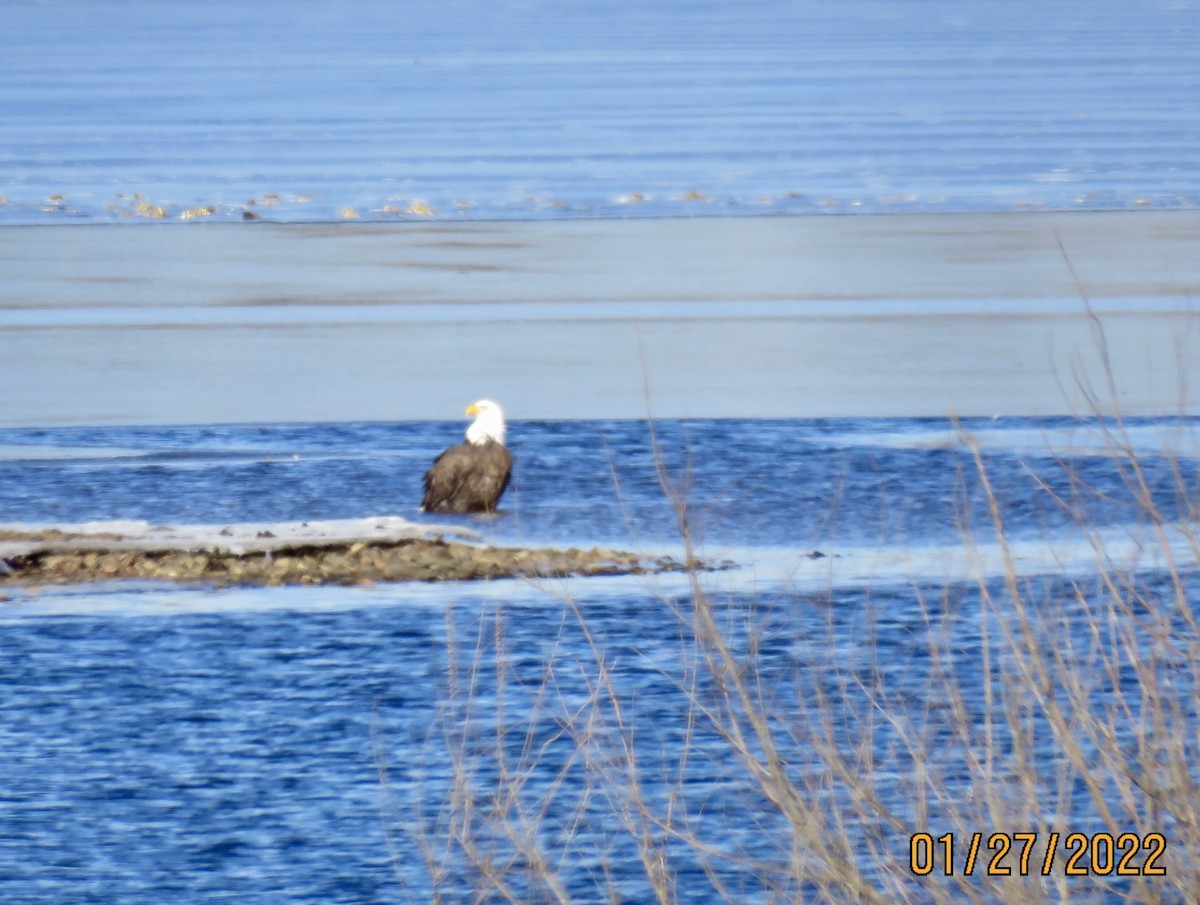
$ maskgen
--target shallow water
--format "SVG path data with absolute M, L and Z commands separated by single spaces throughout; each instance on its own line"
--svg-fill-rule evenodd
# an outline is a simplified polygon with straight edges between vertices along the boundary
M 452 784 L 447 770 L 455 752 L 480 771 L 473 781 L 484 797 L 497 779 L 495 757 L 476 755 L 501 711 L 514 732 L 509 765 L 527 765 L 530 797 L 545 793 L 559 769 L 568 777 L 546 814 L 542 843 L 566 857 L 562 871 L 573 896 L 597 900 L 596 858 L 616 867 L 616 882 L 635 898 L 645 893 L 635 854 L 572 763 L 577 742 L 557 737 L 553 713 L 570 712 L 588 698 L 591 651 L 577 618 L 612 660 L 614 681 L 636 733 L 650 800 L 666 800 L 681 750 L 690 750 L 687 793 L 704 815 L 696 827 L 727 845 L 771 859 L 778 831 L 714 736 L 686 722 L 678 690 L 696 653 L 680 632 L 691 595 L 686 580 L 671 577 L 343 588 L 193 590 L 142 584 L 14 591 L 0 609 L 6 654 L 0 663 L 0 758 L 7 771 L 0 811 L 0 893 L 21 901 L 186 902 L 233 897 L 272 902 L 386 902 L 428 898 L 431 887 L 415 842 Z M 1088 587 L 1098 568 L 1096 538 L 1112 542 L 1109 568 L 1170 592 L 1134 539 L 1145 528 L 1104 425 L 1059 419 L 950 422 L 895 419 L 806 421 L 663 421 L 654 428 L 669 475 L 687 485 L 694 531 L 704 552 L 738 559 L 738 568 L 706 578 L 736 646 L 748 645 L 751 624 L 763 679 L 799 722 L 821 720 L 817 691 L 833 701 L 847 739 L 869 719 L 853 683 L 861 680 L 922 726 L 935 679 L 935 640 L 960 679 L 970 720 L 983 720 L 987 709 L 978 670 L 984 646 L 997 663 L 1006 656 L 977 591 L 998 584 L 1005 565 L 988 561 L 990 528 L 968 442 L 977 442 L 1005 519 L 1021 579 L 1062 605 L 1060 631 L 1088 633 L 1071 587 Z M 8 521 L 61 522 L 137 517 L 155 522 L 272 520 L 391 513 L 418 518 L 419 474 L 435 452 L 458 436 L 460 423 L 398 423 L 14 429 L 0 431 L 0 508 Z M 502 516 L 461 520 L 496 541 L 608 544 L 677 552 L 679 530 L 659 483 L 649 426 L 641 421 L 513 423 L 509 434 L 519 467 Z M 1167 518 L 1185 517 L 1200 473 L 1200 425 L 1193 419 L 1134 422 L 1122 436 L 1139 454 L 1154 500 Z M 904 741 L 879 726 L 875 744 L 891 807 L 908 808 Z M 694 852 L 671 846 L 674 881 L 695 902 L 713 896 Z M 463 858 L 451 856 L 442 889 L 453 897 L 472 882 Z M 1063 819 L 1085 829 L 1096 820 L 1084 797 L 1070 801 Z M 970 785 L 955 748 L 946 752 L 950 790 Z M 795 770 L 815 769 L 812 750 L 794 738 L 788 755 Z M 1079 508 L 1069 514 L 1034 489 L 1034 475 Z M 970 525 L 978 557 L 950 563 Z M 1173 688 L 1194 720 L 1192 691 L 1174 672 Z M 455 693 L 452 666 L 476 682 L 470 697 Z M 725 881 L 756 886 L 733 865 L 715 865 Z M 1051 773 L 1059 755 L 1052 744 L 1038 755 Z M 527 731 L 540 749 L 533 761 L 522 740 Z M 928 607 L 944 613 L 932 634 Z M 375 758 L 388 765 L 384 792 Z

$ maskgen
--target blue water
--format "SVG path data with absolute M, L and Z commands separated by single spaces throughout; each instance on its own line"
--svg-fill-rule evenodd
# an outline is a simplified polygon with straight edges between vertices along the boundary
M 687 802 L 696 830 L 720 850 L 776 860 L 786 854 L 784 826 L 713 731 L 688 719 L 687 687 L 702 701 L 716 700 L 711 676 L 695 670 L 688 587 L 601 582 L 564 589 L 507 582 L 412 587 L 186 590 L 143 584 L 4 592 L 0 675 L 0 899 L 24 902 L 427 902 L 435 886 L 451 901 L 465 901 L 479 877 L 469 858 L 451 849 L 435 884 L 417 839 L 442 837 L 454 763 L 466 768 L 480 815 L 475 837 L 503 860 L 512 843 L 486 818 L 502 765 L 526 779 L 515 801 L 539 816 L 536 836 L 577 901 L 604 901 L 612 884 L 635 902 L 649 894 L 634 848 L 617 821 L 622 786 L 596 765 L 617 751 L 612 703 L 600 703 L 592 726 L 580 722 L 596 680 L 598 650 L 634 735 L 643 792 L 658 812 L 671 794 Z M 686 485 L 697 533 L 707 547 L 803 551 L 818 547 L 834 558 L 858 543 L 883 548 L 957 543 L 965 527 L 990 531 L 974 460 L 944 420 L 661 422 L 535 422 L 510 425 L 517 477 L 500 518 L 462 520 L 491 539 L 678 546 L 678 527 L 659 483 L 654 442 L 668 474 Z M 834 738 L 850 752 L 870 730 L 876 783 L 885 804 L 916 829 L 945 825 L 947 801 L 918 816 L 909 741 L 868 704 L 868 689 L 935 745 L 922 766 L 942 771 L 951 794 L 967 802 L 974 782 L 936 677 L 947 668 L 959 681 L 967 720 L 1011 744 L 1006 720 L 988 707 L 980 674 L 985 648 L 998 682 L 1010 657 L 975 582 L 881 580 L 875 587 L 750 585 L 743 570 L 715 575 L 718 618 L 738 655 L 755 664 L 766 698 L 788 716 L 780 735 L 790 769 L 799 779 L 820 768 L 811 733 L 832 706 Z M 9 430 L 0 433 L 0 510 L 8 521 L 72 522 L 117 518 L 217 522 L 418 513 L 419 475 L 431 457 L 462 430 L 459 422 Z M 1127 474 L 1096 426 L 1065 420 L 1006 419 L 962 424 L 977 439 L 1011 538 L 1040 538 L 1068 531 L 1077 519 L 1108 528 L 1139 520 Z M 1146 482 L 1165 519 L 1187 515 L 1200 475 L 1195 420 L 1133 422 L 1124 435 L 1139 452 Z M 1032 598 L 1054 604 L 1039 629 L 1079 641 L 1066 660 L 1091 675 L 1087 604 L 1102 597 L 1097 578 L 1068 579 L 1050 572 L 1021 578 Z M 681 901 L 719 901 L 704 873 L 707 865 L 744 900 L 764 896 L 765 882 L 736 863 L 709 861 L 676 841 L 664 848 Z M 1194 674 L 1149 636 L 1136 640 L 1185 722 L 1197 719 Z M 1055 800 L 1059 819 L 1084 832 L 1100 828 L 1084 789 Z M 1042 726 L 1033 747 L 1052 801 L 1058 752 Z M 1146 604 L 1171 601 L 1173 585 L 1164 576 L 1146 575 Z M 1132 672 L 1116 687 L 1097 681 L 1096 706 L 1139 688 Z M 1035 488 L 1035 476 L 1078 508 L 1068 513 Z M 888 831 L 886 851 L 905 864 L 907 837 Z M 518 877 L 512 881 L 536 902 L 546 891 Z M 1191 571 L 1183 577 L 1191 601 L 1200 591 Z M 878 840 L 878 827 L 850 830 Z M 807 894 L 787 881 L 784 896 Z M 1179 639 L 1191 631 L 1177 613 Z
M 381 219 L 784 214 L 824 211 L 1070 209 L 1195 206 L 1200 200 L 1200 59 L 1200 9 L 1189 3 L 1070 0 L 1058 3 L 859 0 L 848 2 L 550 2 L 283 2 L 190 4 L 179 0 L 105 0 L 95 3 L 5 3 L 5 52 L 0 58 L 0 195 L 0 222 L 99 221 L 160 214 L 173 220 L 203 205 L 218 219 L 239 219 L 246 210 L 274 220 Z M 432 214 L 409 214 L 417 201 Z
M 1135 521 L 1142 508 L 1130 479 L 1107 453 L 1103 431 L 1070 419 L 967 420 L 958 427 L 943 419 L 750 420 L 517 422 L 508 441 L 518 463 L 503 515 L 483 527 L 497 541 L 536 543 L 670 544 L 678 541 L 678 523 L 663 486 L 687 497 L 696 540 L 717 545 L 783 546 L 856 543 L 867 545 L 953 543 L 961 536 L 960 519 L 988 531 L 976 468 L 963 436 L 983 441 L 990 479 L 1004 502 L 1007 528 L 1020 534 L 1052 531 L 1080 521 L 1101 527 Z M 0 509 L 6 522 L 71 523 L 113 519 L 200 523 L 356 518 L 388 514 L 443 523 L 456 518 L 419 514 L 422 474 L 437 452 L 462 438 L 460 422 L 409 422 L 156 427 L 36 428 L 0 430 Z M 1141 468 L 1155 504 L 1167 515 L 1187 512 L 1176 486 L 1194 479 L 1195 423 L 1187 418 L 1126 422 L 1133 443 L 1143 439 Z M 472 517 L 458 517 L 462 525 L 480 527 Z

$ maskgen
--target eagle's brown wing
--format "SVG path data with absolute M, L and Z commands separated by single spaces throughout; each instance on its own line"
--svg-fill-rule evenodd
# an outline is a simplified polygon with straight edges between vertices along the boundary
M 451 447 L 438 456 L 424 477 L 423 510 L 455 512 L 493 511 L 511 478 L 512 454 L 501 444 L 490 441 L 482 445 L 463 443 Z

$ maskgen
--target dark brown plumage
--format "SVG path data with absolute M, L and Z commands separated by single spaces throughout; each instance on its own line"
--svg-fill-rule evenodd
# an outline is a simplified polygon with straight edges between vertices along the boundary
M 482 400 L 469 406 L 466 414 L 475 416 L 475 420 L 468 429 L 466 441 L 449 448 L 439 455 L 424 476 L 424 493 L 421 509 L 428 512 L 494 512 L 510 480 L 513 460 L 504 443 L 505 427 L 502 410 L 497 404 L 488 400 Z
M 422 505 L 424 511 L 465 512 L 493 512 L 510 481 L 513 457 L 505 446 L 490 439 L 482 444 L 464 442 L 451 447 L 439 455 L 424 476 L 425 489 Z

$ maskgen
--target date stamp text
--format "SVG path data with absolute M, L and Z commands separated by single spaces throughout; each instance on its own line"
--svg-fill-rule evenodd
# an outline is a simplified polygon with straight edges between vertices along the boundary
M 910 836 L 910 869 L 915 875 L 925 876 L 937 872 L 949 877 L 958 871 L 967 876 L 979 873 L 989 876 L 1048 876 L 1060 870 L 1067 876 L 1164 876 L 1167 870 L 1160 862 L 1167 845 L 1164 834 L 1154 832 L 1141 836 L 1134 833 L 1067 833 L 1002 832 L 961 834 L 958 838 L 952 831 L 936 837 L 922 831 Z

